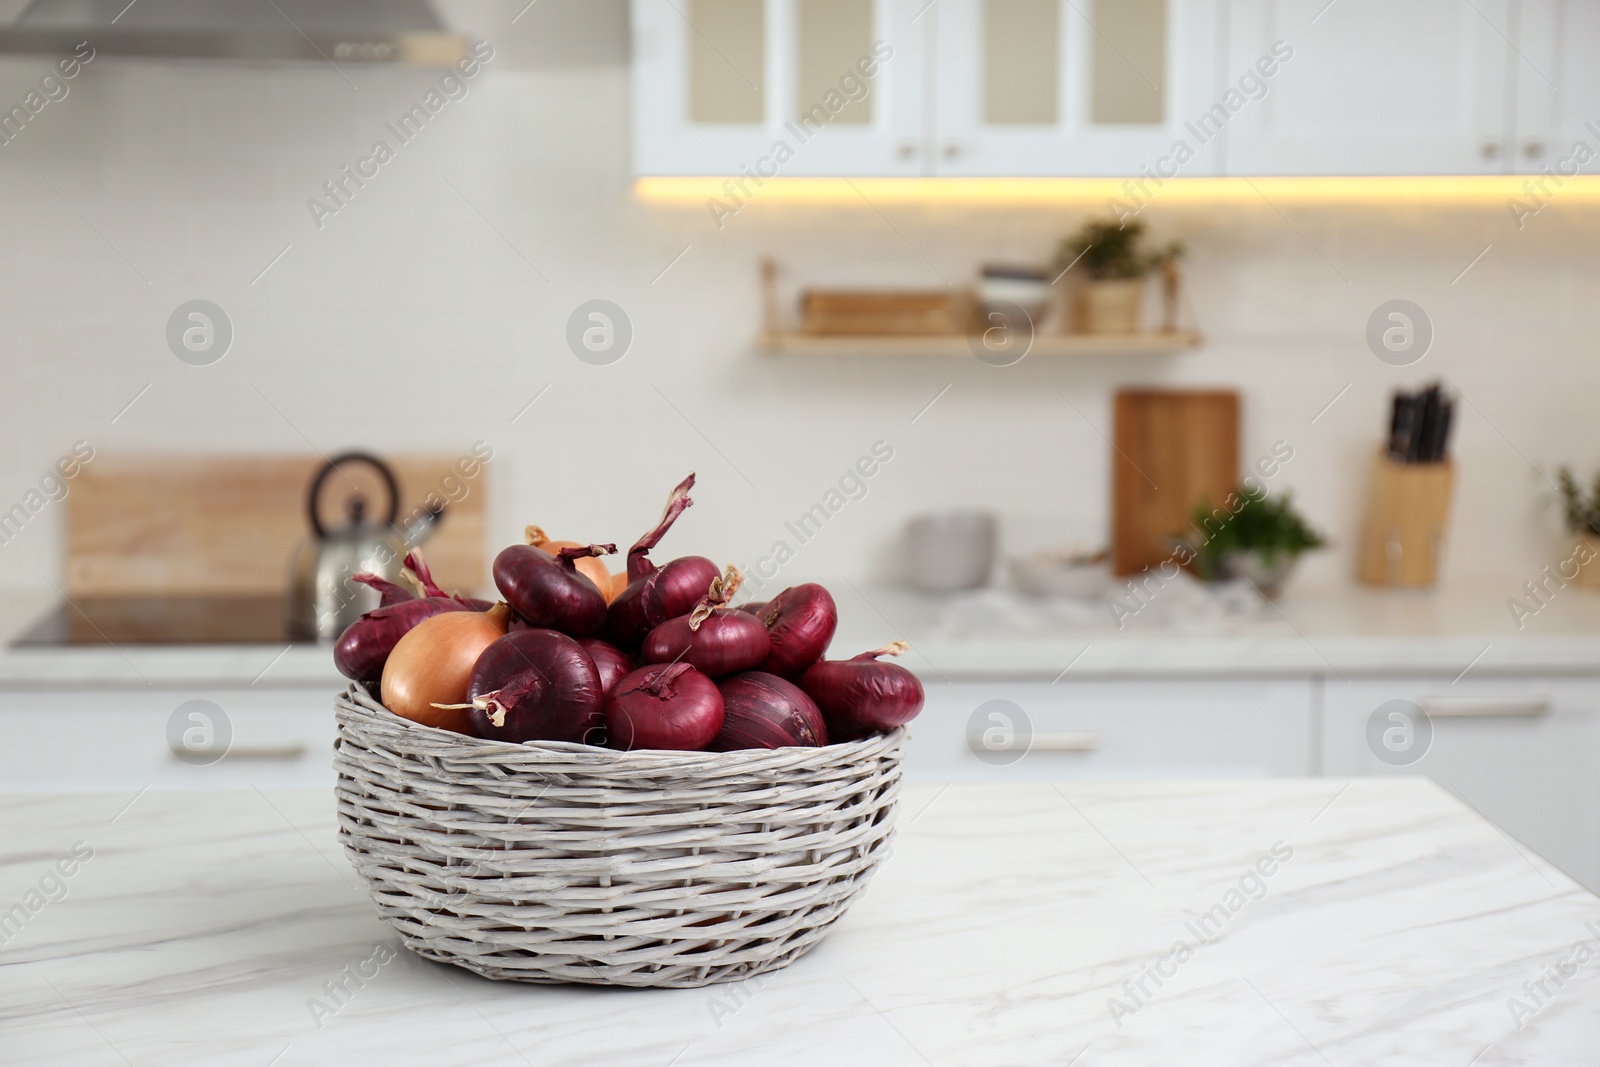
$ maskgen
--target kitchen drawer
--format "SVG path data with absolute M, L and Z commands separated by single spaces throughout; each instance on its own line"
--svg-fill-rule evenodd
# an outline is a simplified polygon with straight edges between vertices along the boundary
M 926 709 L 911 726 L 913 735 L 906 766 L 908 776 L 923 781 L 1097 779 L 1300 776 L 1312 773 L 1313 683 L 1308 679 L 1235 681 L 1178 679 L 1126 681 L 1064 680 L 1055 684 L 1023 682 L 928 684 Z
M 330 788 L 332 784 L 333 689 L 0 691 L 0 790 L 53 791 L 136 791 L 148 786 L 158 789 Z
M 1456 792 L 1512 836 L 1589 887 L 1600 891 L 1600 722 L 1600 680 L 1589 678 L 1466 678 L 1456 682 L 1440 677 L 1325 682 L 1325 773 L 1332 775 L 1424 774 Z M 1432 736 L 1424 754 L 1407 763 L 1423 746 L 1420 707 Z M 1379 757 L 1385 731 L 1391 731 L 1391 762 Z M 1392 701 L 1409 702 L 1384 708 L 1377 728 L 1368 728 L 1376 710 Z M 1400 712 L 1419 725 L 1390 717 Z

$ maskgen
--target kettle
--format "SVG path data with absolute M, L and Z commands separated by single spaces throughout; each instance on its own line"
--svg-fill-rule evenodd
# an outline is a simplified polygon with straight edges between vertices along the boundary
M 391 468 L 375 456 L 362 452 L 349 452 L 329 459 L 312 479 L 307 496 L 307 515 L 312 533 L 297 546 L 292 559 L 289 589 L 289 632 L 295 640 L 332 641 L 363 614 L 379 605 L 379 592 L 350 579 L 365 571 L 394 582 L 398 580 L 406 553 L 429 537 L 444 514 L 442 505 L 420 511 L 404 529 L 398 527 L 400 504 L 397 480 Z M 350 464 L 364 464 L 379 473 L 389 499 L 382 522 L 368 522 L 366 499 L 354 492 L 345 500 L 346 523 L 331 529 L 324 525 L 318 510 L 319 500 L 328 478 Z

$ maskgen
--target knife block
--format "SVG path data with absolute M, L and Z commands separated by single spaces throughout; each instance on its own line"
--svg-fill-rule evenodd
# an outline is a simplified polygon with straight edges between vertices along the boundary
M 1454 477 L 1453 462 L 1407 464 L 1397 462 L 1381 451 L 1372 472 L 1358 555 L 1357 576 L 1362 583 L 1385 586 L 1424 587 L 1435 584 L 1443 558 Z

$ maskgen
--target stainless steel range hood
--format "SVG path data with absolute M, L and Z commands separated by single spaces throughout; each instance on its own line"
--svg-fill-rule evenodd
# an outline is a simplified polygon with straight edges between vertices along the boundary
M 362 62 L 446 66 L 467 57 L 468 39 L 447 30 L 427 0 L 131 0 L 35 0 L 25 3 L 0 3 L 0 54 L 67 55 L 86 40 L 100 55 L 266 61 Z

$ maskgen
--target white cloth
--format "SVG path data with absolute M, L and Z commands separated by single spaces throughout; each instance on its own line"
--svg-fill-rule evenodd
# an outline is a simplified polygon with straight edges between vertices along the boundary
M 1110 596 L 1094 599 L 1030 596 L 1003 588 L 987 588 L 954 595 L 941 607 L 933 628 L 938 635 L 952 637 L 991 636 L 1008 633 L 1031 637 L 1045 633 L 1155 629 L 1217 633 L 1273 613 L 1272 607 L 1245 581 L 1203 583 L 1182 571 L 1175 578 L 1162 580 L 1154 575 L 1113 585 Z

